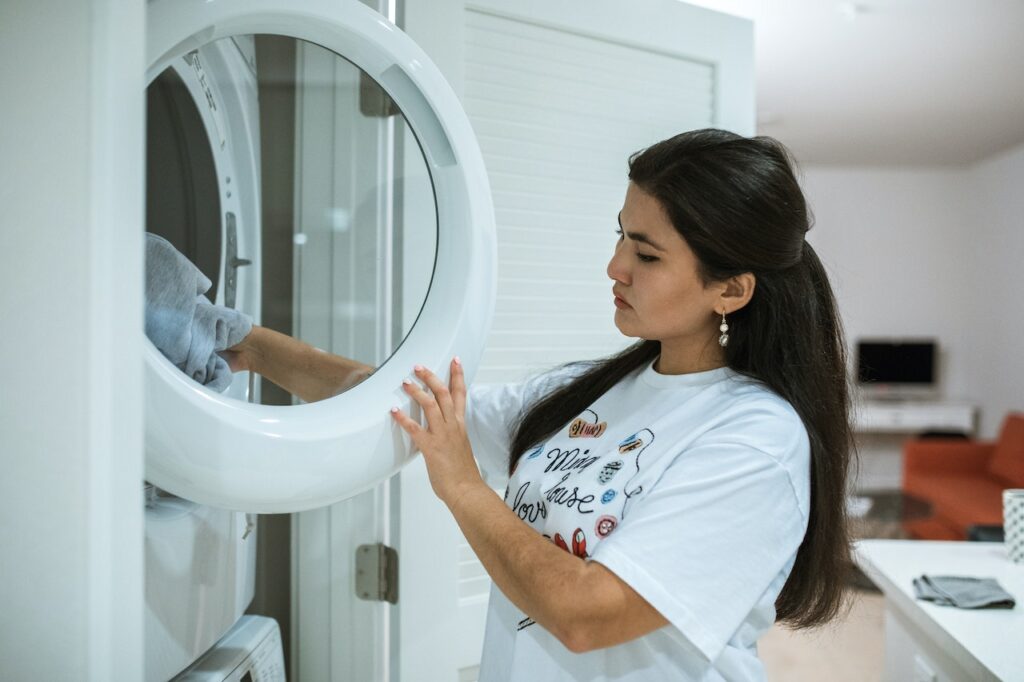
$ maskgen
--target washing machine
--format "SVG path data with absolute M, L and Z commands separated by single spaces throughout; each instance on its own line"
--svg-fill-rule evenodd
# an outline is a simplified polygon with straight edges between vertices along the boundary
M 496 249 L 493 211 L 482 156 L 465 114 L 446 80 L 419 47 L 385 18 L 361 4 L 321 0 L 152 0 L 147 7 L 147 167 L 146 230 L 166 237 L 211 279 L 210 302 L 247 312 L 257 322 L 376 368 L 370 378 L 325 400 L 305 404 L 253 374 L 238 372 L 222 394 L 197 383 L 170 363 L 152 344 L 145 342 L 146 550 L 146 678 L 167 680 L 192 665 L 237 627 L 254 594 L 256 513 L 298 512 L 333 504 L 380 484 L 409 462 L 414 446 L 387 413 L 393 404 L 416 416 L 419 409 L 399 387 L 414 363 L 426 364 L 444 377 L 451 356 L 460 355 L 470 381 L 481 357 L 494 306 Z
M 166 238 L 214 283 L 207 294 L 212 303 L 240 310 L 260 320 L 261 238 L 259 117 L 254 37 L 236 36 L 193 48 L 172 61 L 147 84 L 146 231 Z M 256 515 L 208 506 L 170 494 L 147 481 L 144 486 L 145 635 L 147 680 L 169 680 L 217 642 L 240 618 L 254 597 L 256 554 Z M 260 385 L 247 372 L 238 372 L 223 394 L 239 401 L 258 401 Z

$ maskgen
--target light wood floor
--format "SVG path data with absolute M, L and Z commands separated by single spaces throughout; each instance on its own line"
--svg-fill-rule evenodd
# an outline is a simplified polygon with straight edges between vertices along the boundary
M 884 597 L 881 593 L 852 590 L 850 594 L 850 607 L 845 617 L 840 617 L 827 626 L 809 631 L 795 632 L 775 625 L 758 641 L 758 653 L 765 666 L 768 682 L 879 682 L 882 676 L 884 640 Z

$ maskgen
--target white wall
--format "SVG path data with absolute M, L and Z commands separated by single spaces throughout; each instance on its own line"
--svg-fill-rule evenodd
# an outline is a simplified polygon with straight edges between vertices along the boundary
M 967 237 L 967 251 L 972 263 L 972 279 L 969 285 L 968 319 L 971 354 L 968 388 L 981 405 L 981 432 L 986 437 L 995 437 L 1006 413 L 1011 410 L 1024 411 L 1024 352 L 1020 349 L 1024 338 L 1024 184 L 1024 144 L 977 164 L 969 170 L 967 186 L 972 194 L 963 218 L 963 229 Z
M 0 674 L 3 680 L 137 680 L 142 678 L 142 481 L 141 426 L 143 18 L 143 0 L 94 0 L 72 4 L 55 0 L 5 0 L 0 7 L 0 202 L 0 440 Z
M 866 169 L 806 166 L 804 187 L 817 222 L 808 237 L 829 270 L 843 314 L 849 341 L 866 336 L 935 336 L 939 341 L 942 354 L 940 360 L 944 397 L 967 398 L 968 358 L 964 319 L 970 303 L 968 267 L 964 255 L 969 233 L 964 227 L 963 202 L 970 198 L 963 171 L 924 169 Z
M 941 347 L 940 365 L 942 397 L 972 401 L 980 407 L 980 436 L 993 438 L 1006 411 L 1024 408 L 1024 355 L 1016 351 L 1015 340 L 1024 338 L 1024 302 L 1019 284 L 1021 263 L 1024 258 L 1024 146 L 970 167 L 873 168 L 803 165 L 803 185 L 817 222 L 808 237 L 831 274 L 851 349 L 858 336 L 929 336 L 937 338 Z M 900 484 L 900 438 L 892 436 L 861 436 L 861 487 L 886 487 Z

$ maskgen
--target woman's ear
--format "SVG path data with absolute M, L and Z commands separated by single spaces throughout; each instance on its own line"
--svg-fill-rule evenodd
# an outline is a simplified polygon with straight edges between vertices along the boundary
M 756 286 L 756 279 L 753 273 L 748 272 L 729 278 L 725 283 L 725 287 L 720 297 L 720 310 L 724 309 L 728 314 L 745 307 L 752 297 Z

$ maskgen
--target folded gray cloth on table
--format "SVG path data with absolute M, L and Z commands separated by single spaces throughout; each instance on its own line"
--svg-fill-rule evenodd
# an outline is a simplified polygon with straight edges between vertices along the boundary
M 232 375 L 227 362 L 217 354 L 241 342 L 252 330 L 252 318 L 234 309 L 211 304 L 203 294 L 211 287 L 211 281 L 167 240 L 151 233 L 146 233 L 145 333 L 166 358 L 194 380 L 214 390 L 223 391 L 230 385 Z
M 1012 609 L 1015 605 L 1015 598 L 1003 589 L 995 579 L 954 576 L 935 576 L 923 575 L 912 580 L 916 598 L 932 601 L 940 605 L 953 606 L 966 609 L 989 608 L 1003 608 Z

